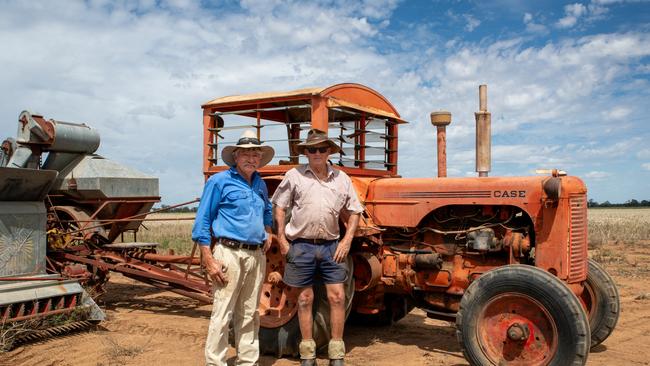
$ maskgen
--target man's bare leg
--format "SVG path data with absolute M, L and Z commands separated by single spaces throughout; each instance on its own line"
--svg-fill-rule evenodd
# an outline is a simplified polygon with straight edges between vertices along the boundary
M 330 310 L 331 339 L 328 346 L 328 357 L 330 360 L 330 366 L 340 366 L 344 365 L 345 347 L 343 339 L 343 334 L 345 318 L 345 293 L 343 284 L 327 284 L 326 286 Z
M 298 315 L 299 323 L 302 339 L 299 346 L 301 365 L 306 365 L 308 366 L 315 365 L 316 351 L 316 345 L 313 339 L 313 320 L 312 309 L 314 296 L 312 287 L 305 287 L 300 289 L 300 292 L 298 296 Z
M 326 284 L 326 288 L 330 309 L 330 315 L 331 337 L 333 339 L 341 340 L 343 336 L 345 317 L 345 299 L 344 284 Z

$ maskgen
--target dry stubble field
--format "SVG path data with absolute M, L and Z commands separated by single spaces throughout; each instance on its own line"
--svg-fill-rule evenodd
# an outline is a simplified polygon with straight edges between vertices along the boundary
M 136 282 L 118 275 L 113 275 L 108 285 L 108 293 L 100 301 L 109 318 L 95 330 L 78 333 L 20 346 L 12 351 L 0 355 L 0 365 L 158 365 L 202 365 L 202 350 L 210 312 L 210 306 Z M 615 279 L 621 296 L 622 310 L 617 328 L 609 339 L 592 351 L 587 365 L 650 365 L 650 359 L 650 213 L 650 209 L 591 209 L 589 213 L 590 255 L 602 264 Z M 357 326 L 347 326 L 345 340 L 348 348 L 347 365 L 467 365 L 456 342 L 453 324 L 427 318 L 422 311 L 415 309 L 406 317 L 390 327 L 369 328 Z M 189 239 L 192 221 L 164 222 L 147 222 L 148 229 L 139 232 L 139 241 L 157 242 L 179 254 L 190 252 Z M 260 365 L 299 365 L 296 359 L 276 359 L 265 355 Z M 167 214 L 163 217 L 188 217 L 188 214 Z M 318 365 L 326 365 L 327 361 L 321 357 Z

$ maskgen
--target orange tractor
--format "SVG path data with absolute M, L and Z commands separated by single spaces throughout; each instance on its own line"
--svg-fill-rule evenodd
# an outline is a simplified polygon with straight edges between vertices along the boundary
M 452 120 L 449 112 L 431 112 L 431 123 L 437 128 L 438 178 L 403 178 L 398 175 L 398 128 L 406 123 L 390 102 L 378 92 L 359 84 L 338 84 L 330 87 L 223 97 L 203 104 L 204 148 L 203 170 L 206 178 L 227 168 L 219 159 L 221 148 L 235 141 L 243 128 L 255 128 L 259 138 L 276 149 L 275 161 L 260 170 L 272 195 L 286 171 L 306 161 L 295 150 L 310 128 L 320 128 L 339 141 L 342 153 L 329 157 L 332 165 L 350 175 L 365 209 L 351 249 L 349 261 L 354 274 L 346 285 L 348 314 L 369 324 L 389 324 L 402 318 L 414 307 L 422 309 L 432 318 L 455 320 L 458 339 L 465 356 L 472 365 L 584 365 L 591 348 L 603 342 L 614 330 L 620 311 L 619 295 L 613 281 L 603 268 L 587 256 L 587 189 L 580 179 L 557 170 L 548 171 L 545 175 L 525 177 L 490 177 L 490 114 L 487 109 L 486 86 L 479 86 L 479 110 L 476 114 L 476 168 L 478 178 L 446 178 L 446 127 Z M 261 294 L 261 346 L 263 352 L 279 355 L 296 354 L 300 336 L 297 319 L 297 291 L 279 281 L 285 262 L 277 247 L 272 247 L 267 256 L 267 278 Z M 327 301 L 322 290 L 314 289 L 322 301 L 315 301 L 314 336 L 319 346 L 325 344 L 329 335 Z

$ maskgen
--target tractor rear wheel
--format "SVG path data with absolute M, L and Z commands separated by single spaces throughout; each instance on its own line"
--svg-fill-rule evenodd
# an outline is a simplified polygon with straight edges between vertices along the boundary
M 294 308 L 293 311 L 282 310 L 282 314 L 291 314 L 291 318 L 285 323 L 276 327 L 265 326 L 266 320 L 262 319 L 259 335 L 260 354 L 271 354 L 275 355 L 279 358 L 285 355 L 295 356 L 299 354 L 299 344 L 301 340 L 301 336 L 297 312 Z M 325 285 L 321 283 L 319 284 L 314 284 L 314 300 L 312 309 L 313 313 L 313 337 L 318 349 L 321 349 L 329 343 L 331 333 L 329 305 Z M 346 319 L 350 312 L 355 288 L 353 275 L 353 265 L 352 256 L 346 257 L 346 263 L 349 269 L 347 278 L 344 284 L 345 296 Z M 294 288 L 289 288 L 290 292 L 285 287 L 284 292 L 288 292 L 293 293 L 298 291 Z M 294 302 L 289 302 L 289 306 L 295 307 L 298 304 Z M 267 267 L 267 273 L 271 270 Z
M 588 272 L 587 279 L 584 290 L 580 297 L 587 311 L 591 333 L 591 348 L 595 347 L 609 337 L 616 325 L 620 314 L 620 300 L 618 291 L 613 280 L 600 264 L 592 259 L 588 259 Z
M 462 298 L 456 321 L 458 339 L 464 355 L 471 365 L 585 365 L 588 356 L 590 344 L 589 324 L 583 308 L 577 298 L 566 285 L 549 273 L 536 267 L 524 265 L 509 265 L 487 272 L 470 285 Z

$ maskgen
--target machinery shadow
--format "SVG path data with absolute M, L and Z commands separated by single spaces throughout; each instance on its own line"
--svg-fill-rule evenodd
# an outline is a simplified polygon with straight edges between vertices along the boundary
M 209 319 L 211 314 L 211 307 L 196 300 L 172 293 L 152 286 L 128 279 L 120 279 L 119 282 L 109 282 L 106 286 L 106 293 L 97 300 L 98 304 L 103 308 L 108 310 L 123 309 L 148 311 L 160 314 L 164 314 L 185 316 L 195 318 L 202 318 Z M 133 283 L 124 283 L 127 281 L 133 281 Z
M 376 326 L 370 327 L 366 324 L 346 324 L 345 335 L 346 347 L 350 350 L 356 347 L 365 347 L 379 343 L 383 344 L 390 343 L 408 346 L 416 346 L 425 352 L 443 354 L 458 358 L 459 364 L 466 364 L 456 338 L 456 330 L 453 323 L 429 319 L 419 310 L 415 309 L 400 321 L 387 326 Z

